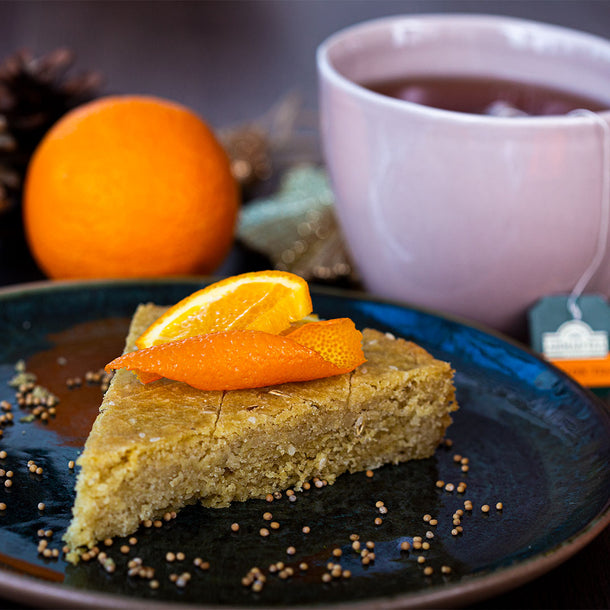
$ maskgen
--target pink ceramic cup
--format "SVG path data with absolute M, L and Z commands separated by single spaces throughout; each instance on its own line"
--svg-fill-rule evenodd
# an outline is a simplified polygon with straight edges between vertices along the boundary
M 371 92 L 360 83 L 424 74 L 495 77 L 536 83 L 576 92 L 610 105 L 610 41 L 558 27 L 504 17 L 455 15 L 395 16 L 353 26 L 332 36 L 319 47 L 317 56 L 320 90 L 321 136 L 336 201 L 337 213 L 349 247 L 366 286 L 372 293 L 471 319 L 509 333 L 522 333 L 528 308 L 543 295 L 569 293 L 592 262 L 599 244 L 607 248 L 603 261 L 589 283 L 587 292 L 610 294 L 610 245 L 601 238 L 603 176 L 610 171 L 610 159 L 604 158 L 604 126 L 590 116 L 557 116 L 502 118 L 441 110 Z M 610 111 L 597 114 L 610 123 Z

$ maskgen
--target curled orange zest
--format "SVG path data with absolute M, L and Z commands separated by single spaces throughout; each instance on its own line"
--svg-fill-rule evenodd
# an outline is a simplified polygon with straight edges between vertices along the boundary
M 253 388 L 289 382 L 305 381 L 347 373 L 365 361 L 361 345 L 362 335 L 348 318 L 315 322 L 301 326 L 286 336 L 253 330 L 232 330 L 195 336 L 124 354 L 106 365 L 106 371 L 123 368 L 136 372 L 144 384 L 162 377 L 184 382 L 200 390 L 231 390 Z

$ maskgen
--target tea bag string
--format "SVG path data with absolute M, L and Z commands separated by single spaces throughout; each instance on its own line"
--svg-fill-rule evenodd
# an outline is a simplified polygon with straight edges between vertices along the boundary
M 601 265 L 606 254 L 610 221 L 610 126 L 599 114 L 585 109 L 579 109 L 569 112 L 572 116 L 585 116 L 593 119 L 602 131 L 602 178 L 600 223 L 595 253 L 589 264 L 576 283 L 567 300 L 567 309 L 574 320 L 582 320 L 582 312 L 577 301 Z

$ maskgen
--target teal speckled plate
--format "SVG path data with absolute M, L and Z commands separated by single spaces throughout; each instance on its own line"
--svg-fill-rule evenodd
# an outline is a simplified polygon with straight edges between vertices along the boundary
M 96 560 L 73 567 L 61 558 L 46 558 L 38 553 L 39 530 L 53 530 L 47 547 L 61 549 L 61 536 L 69 523 L 75 474 L 67 465 L 78 456 L 102 396 L 97 384 L 68 390 L 66 380 L 102 366 L 120 351 L 129 318 L 138 302 L 172 303 L 204 284 L 204 280 L 80 283 L 42 283 L 0 291 L 0 399 L 15 403 L 15 389 L 8 386 L 19 358 L 38 375 L 38 382 L 60 397 L 56 415 L 46 423 L 29 418 L 30 408 L 13 407 L 13 422 L 4 422 L 0 448 L 8 452 L 0 468 L 14 473 L 11 487 L 0 487 L 0 554 L 0 595 L 36 605 L 146 607 L 191 605 L 197 607 L 367 606 L 373 603 L 379 608 L 463 605 L 512 588 L 538 576 L 568 558 L 600 532 L 610 520 L 610 416 L 604 404 L 544 361 L 499 336 L 434 314 L 358 295 L 327 291 L 313 291 L 315 310 L 323 317 L 350 316 L 359 327 L 370 326 L 416 341 L 455 367 L 460 408 L 448 433 L 454 447 L 441 447 L 433 458 L 377 470 L 371 479 L 362 473 L 341 476 L 335 485 L 298 493 L 297 500 L 251 501 L 218 511 L 191 506 L 160 528 L 141 528 L 127 554 L 120 552 L 121 540 L 104 549 L 114 560 L 117 570 L 108 574 Z M 127 575 L 127 562 L 137 556 L 154 569 L 159 588 L 151 589 L 147 580 Z M 351 547 L 350 533 L 375 542 L 375 560 L 365 567 Z M 267 583 L 259 593 L 241 585 L 241 578 L 255 565 L 267 573 Z M 352 577 L 322 582 L 328 561 L 339 562 Z M 419 535 L 431 543 L 428 550 L 401 552 L 400 543 Z M 467 498 L 475 507 L 462 517 L 463 532 L 453 536 L 453 516 Z M 267 571 L 270 564 L 280 561 L 294 568 L 294 575 L 284 579 Z M 267 510 L 281 526 L 264 539 L 259 534 Z M 468 484 L 463 494 L 435 486 L 436 481 Z M 191 573 L 184 588 L 171 581 L 171 574 Z M 184 552 L 185 560 L 166 562 L 166 552 Z M 469 472 L 463 472 L 454 454 L 469 458 Z M 205 572 L 193 565 L 195 556 L 211 562 Z M 43 468 L 42 474 L 29 473 L 28 460 Z M 381 499 L 389 511 L 381 516 L 374 504 Z M 422 517 L 430 513 L 439 523 L 430 527 Z M 479 508 L 485 503 L 492 507 L 486 515 Z M 343 552 L 338 560 L 331 552 L 337 547 Z M 238 532 L 230 531 L 233 522 L 241 524 Z M 425 576 L 425 566 L 433 567 L 433 575 Z M 288 546 L 295 546 L 295 555 L 285 553 Z

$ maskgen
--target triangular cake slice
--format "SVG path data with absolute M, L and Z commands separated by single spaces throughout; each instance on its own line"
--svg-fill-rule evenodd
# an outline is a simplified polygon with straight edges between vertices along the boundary
M 143 386 L 132 373 L 124 369 L 116 371 L 80 457 L 73 518 L 64 539 L 71 549 L 94 546 L 101 539 L 133 533 L 142 521 L 155 518 L 197 501 L 212 507 L 227 507 L 231 502 L 257 498 L 291 487 L 298 489 L 315 475 L 331 483 L 342 473 L 376 468 L 382 465 L 432 456 L 451 421 L 450 412 L 457 409 L 451 365 L 436 359 L 415 344 L 366 328 L 363 333 L 363 346 L 367 362 L 349 374 L 314 381 L 285 384 L 253 390 L 205 392 L 166 378 Z M 165 309 L 149 304 L 140 306 L 133 317 L 125 349 L 132 352 L 137 338 Z

